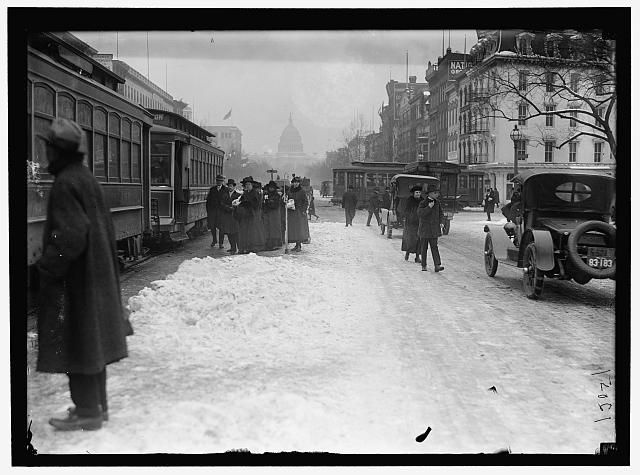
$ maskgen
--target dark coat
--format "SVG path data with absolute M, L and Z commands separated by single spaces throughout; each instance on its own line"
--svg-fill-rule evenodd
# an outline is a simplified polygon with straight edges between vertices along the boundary
M 495 196 L 493 190 L 487 192 L 484 197 L 484 212 L 493 213 L 495 210 Z
M 421 238 L 436 238 L 442 235 L 440 224 L 445 225 L 445 218 L 439 201 L 434 199 L 435 203 L 433 207 L 429 207 L 428 204 L 430 200 L 426 197 L 419 205 L 417 212 L 419 220 L 418 235 Z
M 351 191 L 347 191 L 343 194 L 342 201 L 342 208 L 351 209 L 356 209 L 358 200 L 358 198 L 355 192 Z
M 265 198 L 263 201 L 263 225 L 265 237 L 265 240 L 277 241 L 280 242 L 282 236 L 281 233 L 281 210 L 282 196 L 275 192 L 265 194 Z
M 127 356 L 126 334 L 128 334 L 122 305 L 114 227 L 99 184 L 87 167 L 80 162 L 61 159 L 60 163 L 48 202 L 47 219 L 43 235 L 43 253 L 37 264 L 41 280 L 38 316 L 38 355 L 37 370 L 45 372 L 93 374 L 101 372 L 106 366 Z
M 307 211 L 308 201 L 307 196 L 304 190 L 300 186 L 296 189 L 290 187 L 288 198 L 294 200 L 295 206 L 294 210 L 288 209 L 287 220 L 288 218 L 288 242 L 306 241 L 309 237 L 308 223 L 306 209 Z
M 418 231 L 419 221 L 417 211 L 421 199 L 417 199 L 411 195 L 406 201 L 403 212 L 404 218 L 404 225 L 401 250 L 413 253 L 418 252 Z
M 382 196 L 381 201 L 381 207 L 386 209 L 390 209 L 391 205 L 391 195 L 389 192 L 385 192 Z
M 219 191 L 215 185 L 210 188 L 207 198 L 206 204 L 208 225 L 210 229 L 219 228 L 219 216 L 221 215 L 220 210 L 221 197 L 226 193 L 228 196 L 228 190 L 226 186 L 222 185 Z
M 370 197 L 368 203 L 368 211 L 373 211 L 371 212 L 379 211 L 380 209 L 380 203 L 379 196 L 377 193 L 373 193 Z
M 263 249 L 264 245 L 264 234 L 262 227 L 260 208 L 260 196 L 256 189 L 249 191 L 245 191 L 240 198 L 240 204 L 236 207 L 235 214 L 239 224 L 238 245 L 239 250 L 244 251 L 251 251 L 255 252 Z
M 315 215 L 315 206 L 314 199 L 313 195 L 310 195 L 309 198 L 309 215 Z
M 221 231 L 226 234 L 237 234 L 239 230 L 238 220 L 234 216 L 234 208 L 231 203 L 242 195 L 234 189 L 231 193 L 227 186 L 226 192 L 220 195 L 220 202 L 218 218 L 218 226 Z

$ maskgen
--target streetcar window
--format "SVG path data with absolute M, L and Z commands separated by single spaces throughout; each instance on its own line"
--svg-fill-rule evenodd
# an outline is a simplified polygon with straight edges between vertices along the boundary
M 78 102 L 78 120 L 79 124 L 84 126 L 91 127 L 93 123 L 92 116 L 92 109 L 91 105 L 85 102 Z
M 36 112 L 40 112 L 46 114 L 50 116 L 55 116 L 54 91 L 49 87 L 38 83 L 35 87 L 35 94 L 34 107 Z
M 161 142 L 159 143 L 152 143 L 151 152 L 151 159 L 150 163 L 151 173 L 151 185 L 162 185 L 171 186 L 171 144 L 167 142 Z
M 124 181 L 130 181 L 131 175 L 130 164 L 131 146 L 130 142 L 122 140 L 121 145 L 121 176 Z
M 75 100 L 71 97 L 65 94 L 59 94 L 58 97 L 58 117 L 76 121 L 75 120 Z
M 94 155 L 93 172 L 96 177 L 105 179 L 106 173 L 105 163 L 107 147 L 107 138 L 105 134 L 95 133 L 94 148 Z
M 131 153 L 131 173 L 132 181 L 136 182 L 140 182 L 140 144 L 132 144 Z

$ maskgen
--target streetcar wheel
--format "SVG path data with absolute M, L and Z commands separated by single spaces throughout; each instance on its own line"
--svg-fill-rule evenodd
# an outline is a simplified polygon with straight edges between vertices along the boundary
M 498 265 L 498 262 L 495 256 L 492 243 L 491 235 L 487 234 L 485 238 L 484 252 L 484 256 L 485 270 L 488 276 L 493 277 L 496 273 Z
M 544 273 L 536 267 L 537 255 L 535 244 L 533 242 L 528 244 L 525 250 L 524 257 L 523 289 L 526 296 L 531 299 L 538 299 L 542 293 L 544 282 Z

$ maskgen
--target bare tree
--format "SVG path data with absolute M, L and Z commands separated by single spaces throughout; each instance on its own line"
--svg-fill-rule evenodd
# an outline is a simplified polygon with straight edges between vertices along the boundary
M 580 35 L 582 46 L 573 48 L 569 57 L 562 57 L 557 49 L 551 51 L 549 56 L 500 53 L 500 62 L 481 62 L 469 72 L 472 86 L 471 94 L 475 101 L 470 115 L 473 121 L 486 119 L 491 117 L 523 122 L 538 117 L 552 118 L 545 121 L 554 125 L 554 138 L 558 138 L 558 149 L 582 136 L 595 137 L 608 143 L 613 157 L 616 157 L 616 138 L 615 127 L 617 96 L 616 85 L 615 44 L 596 34 Z M 549 130 L 539 127 L 539 136 L 530 138 L 544 141 Z M 566 130 L 555 123 L 553 118 L 566 120 Z M 557 132 L 562 132 L 562 137 L 556 137 Z

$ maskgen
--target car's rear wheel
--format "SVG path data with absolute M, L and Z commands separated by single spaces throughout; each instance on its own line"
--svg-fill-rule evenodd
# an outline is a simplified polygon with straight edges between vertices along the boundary
M 525 250 L 523 262 L 524 266 L 523 279 L 523 289 L 526 296 L 531 299 L 538 299 L 542 293 L 544 282 L 544 275 L 542 271 L 537 268 L 537 251 L 534 243 L 529 243 Z
M 484 257 L 485 269 L 488 276 L 493 277 L 497 273 L 498 262 L 495 256 L 493 248 L 491 236 L 490 234 L 486 234 L 484 248 Z

